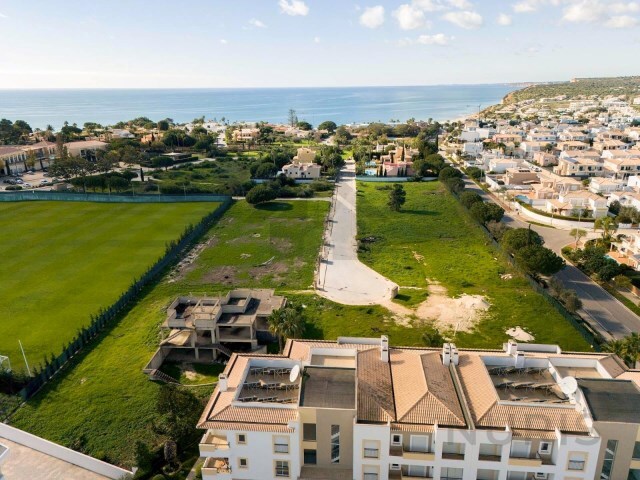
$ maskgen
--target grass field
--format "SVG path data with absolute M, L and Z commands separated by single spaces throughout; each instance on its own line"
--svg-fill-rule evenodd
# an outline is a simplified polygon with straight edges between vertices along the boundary
M 387 207 L 388 191 L 379 189 L 379 184 L 358 183 L 358 228 L 360 236 L 374 236 L 378 239 L 370 245 L 370 252 L 360 254 L 361 260 L 403 287 L 417 287 L 417 289 L 401 289 L 400 303 L 413 306 L 426 298 L 429 278 L 447 288 L 448 295 L 453 297 L 461 294 L 484 295 L 491 305 L 487 317 L 480 321 L 472 333 L 458 332 L 454 340 L 459 346 L 500 348 L 502 343 L 509 339 L 505 332 L 510 327 L 520 326 L 534 335 L 536 343 L 553 343 L 572 350 L 589 350 L 589 346 L 572 326 L 539 294 L 533 291 L 526 280 L 515 272 L 491 245 L 480 229 L 463 208 L 438 182 L 404 184 L 408 199 L 400 213 L 393 212 Z M 502 280 L 500 274 L 509 273 L 514 275 L 511 280 Z M 416 261 L 416 256 L 425 257 L 420 261 Z
M 143 297 L 120 322 L 107 332 L 69 368 L 18 411 L 11 421 L 15 426 L 66 445 L 82 445 L 84 451 L 130 467 L 134 461 L 132 445 L 139 439 L 153 446 L 158 439 L 151 426 L 155 413 L 155 400 L 159 387 L 142 373 L 142 369 L 158 346 L 159 325 L 165 316 L 168 304 L 179 294 L 224 292 L 233 286 L 256 286 L 277 288 L 281 291 L 299 291 L 308 288 L 312 281 L 314 262 L 321 243 L 323 224 L 330 203 L 322 201 L 273 202 L 261 208 L 254 208 L 243 202 L 235 203 L 217 225 L 207 233 L 209 245 L 196 260 L 192 269 L 172 278 L 173 282 L 165 278 L 147 291 Z M 206 386 L 191 388 L 204 401 L 210 394 L 213 387 Z M 216 369 L 201 371 L 205 380 L 215 380 Z M 272 257 L 269 267 L 256 267 Z
M 139 276 L 164 253 L 166 243 L 179 236 L 187 225 L 196 223 L 206 214 L 216 208 L 219 204 L 203 203 L 150 204 L 116 204 L 65 202 L 1 202 L 0 211 L 4 226 L 0 241 L 3 273 L 0 278 L 0 354 L 9 356 L 14 369 L 24 369 L 24 364 L 19 349 L 18 339 L 22 341 L 28 359 L 32 366 L 37 365 L 46 356 L 59 353 L 63 345 L 72 339 L 78 329 L 88 323 L 90 315 L 109 305 Z

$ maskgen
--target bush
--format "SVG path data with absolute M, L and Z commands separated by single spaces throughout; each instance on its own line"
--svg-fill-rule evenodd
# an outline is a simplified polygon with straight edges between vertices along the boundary
M 278 192 L 266 185 L 258 185 L 251 189 L 246 195 L 246 201 L 250 204 L 255 205 L 267 202 L 276 199 L 278 195 Z
M 483 174 L 483 171 L 477 167 L 470 167 L 466 169 L 466 173 L 471 177 L 476 180 L 481 178 Z
M 486 224 L 491 221 L 498 222 L 501 220 L 504 214 L 504 210 L 500 207 L 494 203 L 476 202 L 471 206 L 470 211 L 471 215 L 481 224 Z
M 462 173 L 458 170 L 452 167 L 447 166 L 443 168 L 440 172 L 437 178 L 441 181 L 445 181 L 450 178 L 460 178 L 462 177 Z
M 481 196 L 477 193 L 472 191 L 463 191 L 460 196 L 460 201 L 465 208 L 469 209 L 473 204 L 477 202 L 481 202 L 482 200 Z
M 6 191 L 15 191 L 22 190 L 23 188 L 22 186 L 18 185 L 10 185 L 5 188 Z
M 536 232 L 530 229 L 522 228 L 515 229 L 512 229 L 505 233 L 501 241 L 503 248 L 508 252 L 512 254 L 524 247 L 532 245 L 538 245 L 540 246 L 544 244 L 544 239 Z
M 510 230 L 510 229 L 505 223 L 501 222 L 497 222 L 493 220 L 491 220 L 486 224 L 486 228 L 496 241 L 500 242 L 506 232 Z
M 458 177 L 449 177 L 451 178 L 446 178 L 443 182 L 452 193 L 457 194 L 463 191 L 465 187 L 464 181 Z
M 534 275 L 540 274 L 545 275 L 553 275 L 562 269 L 565 265 L 564 260 L 549 249 L 538 245 L 530 245 L 522 248 L 517 251 L 514 256 L 517 264 L 528 273 Z

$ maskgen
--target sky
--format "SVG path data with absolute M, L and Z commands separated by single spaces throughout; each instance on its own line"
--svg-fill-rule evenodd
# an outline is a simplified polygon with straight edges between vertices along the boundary
M 575 77 L 630 75 L 640 74 L 640 1 L 607 0 L 325 0 L 91 0 L 0 0 L 0 88 L 153 88 L 375 86 L 500 83 L 565 80 Z

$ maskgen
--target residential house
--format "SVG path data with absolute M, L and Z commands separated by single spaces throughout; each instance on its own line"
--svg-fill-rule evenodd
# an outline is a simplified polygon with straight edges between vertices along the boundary
M 64 146 L 70 156 L 80 157 L 90 161 L 95 161 L 96 159 L 97 151 L 102 150 L 102 151 L 107 150 L 108 144 L 104 142 L 96 140 L 86 140 L 82 141 L 77 141 L 65 143 Z
M 560 194 L 557 200 L 547 200 L 546 207 L 547 212 L 564 216 L 590 216 L 594 218 L 598 218 L 606 216 L 608 212 L 607 200 L 600 196 L 590 192 L 583 190 Z
M 623 190 L 625 186 L 625 181 L 610 178 L 598 177 L 593 177 L 590 181 L 588 189 L 593 193 L 608 196 L 612 193 L 618 191 Z
M 494 142 L 500 144 L 500 143 L 504 144 L 513 143 L 522 143 L 522 136 L 518 134 L 514 133 L 500 133 L 495 135 L 490 139 Z
M 624 150 L 629 149 L 630 145 L 619 140 L 598 140 L 593 142 L 593 148 L 597 151 L 602 153 L 608 150 Z
M 558 140 L 563 142 L 570 141 L 587 142 L 589 138 L 588 134 L 585 133 L 579 130 L 566 130 L 558 134 Z
M 233 142 L 244 142 L 249 143 L 256 142 L 259 136 L 260 129 L 256 128 L 246 128 L 244 127 L 233 130 L 232 136 Z
M 477 142 L 481 139 L 480 135 L 477 130 L 478 129 L 472 128 L 474 129 L 465 129 L 461 132 L 459 136 L 460 140 L 464 141 L 465 142 Z
M 581 150 L 586 150 L 590 149 L 590 144 L 579 141 L 565 141 L 557 143 L 556 149 L 562 152 L 571 152 Z
M 550 153 L 545 152 L 541 151 L 536 151 L 533 155 L 532 162 L 543 167 L 554 166 L 558 164 L 558 157 Z
M 522 142 L 520 146 L 521 150 L 522 150 L 527 158 L 533 158 L 536 152 L 544 151 L 547 147 L 548 143 L 546 142 L 541 142 L 529 140 L 525 140 L 527 141 Z
M 603 163 L 599 160 L 595 160 L 589 157 L 583 157 L 577 156 L 573 157 L 565 156 L 560 156 L 558 160 L 558 165 L 553 168 L 553 173 L 562 176 L 571 176 L 586 177 L 603 176 L 605 172 Z
M 488 167 L 490 172 L 499 173 L 497 174 L 506 173 L 507 169 L 519 167 L 519 162 L 515 159 L 504 157 L 495 157 L 490 160 Z
M 525 168 L 507 168 L 505 174 L 503 178 L 504 184 L 509 186 L 520 185 L 530 185 L 534 184 L 539 183 L 539 178 L 537 173 L 529 169 Z
M 293 157 L 292 163 L 284 166 L 282 170 L 282 173 L 289 178 L 298 179 L 320 179 L 322 167 L 315 163 L 315 151 L 309 148 L 304 147 L 297 150 L 297 155 Z
M 604 158 L 603 164 L 608 173 L 612 174 L 615 179 L 625 179 L 632 175 L 638 175 L 640 172 L 640 158 Z
M 484 146 L 482 142 L 467 142 L 463 144 L 462 148 L 463 154 L 472 156 L 476 156 L 480 154 L 483 150 Z
M 536 142 L 540 142 L 546 144 L 555 144 L 557 140 L 556 134 L 550 130 L 544 129 L 539 129 L 535 128 L 528 132 L 525 140 Z
M 200 442 L 200 454 L 205 460 L 202 471 L 203 480 L 326 479 L 385 480 L 391 479 L 490 480 L 546 479 L 551 480 L 636 478 L 640 448 L 640 371 L 629 370 L 613 353 L 568 353 L 553 345 L 506 343 L 501 350 L 461 349 L 448 343 L 439 348 L 391 347 L 387 338 L 340 338 L 336 341 L 288 340 L 281 355 L 233 354 L 197 424 L 205 432 Z
M 496 129 L 492 127 L 480 127 L 475 130 L 478 134 L 480 139 L 488 139 L 492 137 L 492 136 L 496 134 Z

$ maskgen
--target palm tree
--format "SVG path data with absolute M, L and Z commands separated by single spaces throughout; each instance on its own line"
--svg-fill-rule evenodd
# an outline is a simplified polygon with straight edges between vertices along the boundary
M 291 305 L 273 311 L 267 320 L 270 332 L 278 337 L 279 351 L 282 352 L 284 348 L 284 340 L 290 338 L 294 338 L 302 336 L 304 329 L 304 321 L 302 313 L 297 307 Z
M 609 352 L 614 353 L 620 357 L 626 364 L 632 368 L 635 368 L 636 364 L 640 359 L 640 334 L 634 332 L 622 339 L 612 341 L 603 346 L 603 350 Z

